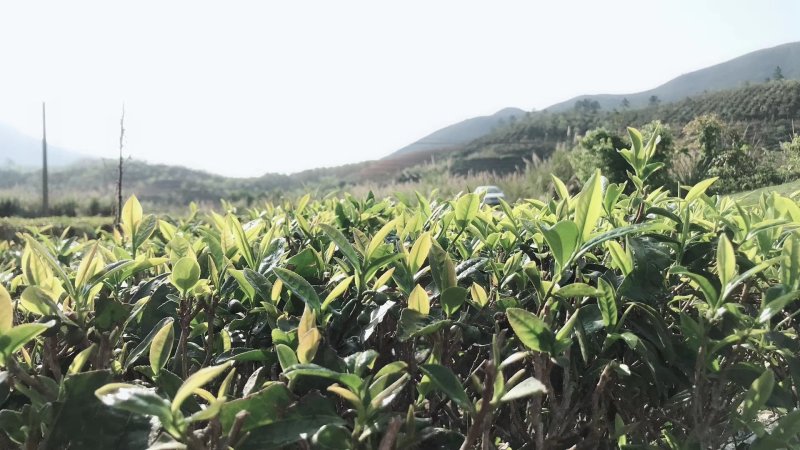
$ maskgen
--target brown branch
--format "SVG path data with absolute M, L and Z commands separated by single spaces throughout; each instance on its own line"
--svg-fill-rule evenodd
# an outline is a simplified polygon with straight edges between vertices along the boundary
M 483 394 L 481 400 L 481 406 L 474 418 L 473 422 L 463 443 L 459 450 L 466 450 L 470 448 L 473 442 L 477 440 L 484 432 L 488 427 L 486 425 L 490 423 L 491 412 L 493 408 L 491 403 L 494 393 L 494 385 L 496 374 L 496 369 L 493 361 L 490 359 L 484 363 L 484 371 L 485 373 Z
M 386 432 L 379 445 L 379 450 L 393 450 L 395 447 L 396 440 L 402 424 L 403 422 L 399 416 L 394 416 L 391 420 L 387 428 Z

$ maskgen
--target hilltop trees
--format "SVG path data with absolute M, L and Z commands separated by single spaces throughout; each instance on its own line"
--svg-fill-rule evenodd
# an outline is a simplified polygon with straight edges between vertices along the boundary
M 599 101 L 587 99 L 583 99 L 576 102 L 574 108 L 575 110 L 580 112 L 597 113 L 601 108 Z
M 786 78 L 783 76 L 782 70 L 780 66 L 776 66 L 772 76 L 772 79 L 776 81 L 780 81 Z

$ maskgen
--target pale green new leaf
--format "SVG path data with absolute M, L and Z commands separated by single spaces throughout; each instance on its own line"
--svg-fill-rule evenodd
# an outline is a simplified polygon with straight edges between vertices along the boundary
M 560 271 L 565 269 L 565 265 L 572 257 L 577 247 L 579 236 L 579 230 L 576 224 L 572 221 L 568 220 L 564 220 L 551 227 L 541 226 L 541 230 Z
M 525 346 L 533 350 L 546 353 L 552 353 L 554 349 L 555 338 L 551 330 L 543 320 L 531 312 L 518 308 L 508 308 L 506 312 L 508 320 L 517 337 Z
M 455 216 L 456 222 L 463 230 L 475 217 L 479 209 L 480 203 L 479 195 L 475 193 L 470 193 L 462 196 L 455 202 Z
M 173 285 L 179 289 L 184 294 L 193 288 L 199 281 L 201 273 L 200 267 L 197 261 L 194 257 L 188 256 L 180 259 L 174 264 L 170 279 Z
M 173 413 L 178 411 L 185 400 L 197 390 L 217 377 L 234 364 L 231 362 L 219 365 L 207 367 L 199 370 L 186 379 L 176 393 L 171 404 L 171 410 Z
M 1 335 L 9 331 L 13 326 L 13 321 L 14 315 L 13 304 L 10 295 L 3 285 L 0 283 L 0 335 Z
M 383 244 L 386 238 L 389 234 L 394 228 L 396 224 L 396 219 L 388 222 L 375 234 L 369 244 L 366 250 L 365 259 L 366 261 L 370 261 L 378 247 Z
M 684 199 L 687 205 L 704 194 L 709 187 L 715 182 L 717 181 L 719 177 L 712 177 L 714 178 L 707 179 L 700 182 L 691 188 Z
M 585 184 L 580 194 L 575 207 L 575 222 L 579 231 L 579 239 L 582 243 L 588 240 L 597 223 L 603 211 L 603 199 L 602 176 L 598 168 Z
M 150 365 L 154 375 L 158 376 L 166 364 L 171 354 L 174 338 L 174 329 L 172 321 L 166 323 L 157 331 L 152 340 L 150 346 L 149 357 Z
M 602 278 L 598 278 L 598 293 L 597 298 L 604 325 L 608 328 L 613 328 L 617 323 L 618 317 L 618 313 L 614 289 L 612 285 Z
M 409 309 L 416 311 L 424 315 L 428 315 L 430 311 L 430 302 L 429 297 L 427 293 L 424 288 L 419 285 L 417 285 L 412 291 L 410 295 L 409 294 L 408 305 Z
M 719 237 L 717 249 L 717 271 L 721 286 L 726 287 L 728 283 L 732 280 L 736 273 L 736 264 L 734 251 L 731 243 L 727 237 L 727 235 L 723 233 Z

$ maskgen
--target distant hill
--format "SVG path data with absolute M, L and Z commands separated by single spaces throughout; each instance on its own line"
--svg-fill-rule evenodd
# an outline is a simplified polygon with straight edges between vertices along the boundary
M 591 111 L 571 109 L 563 112 L 540 112 L 528 114 L 476 140 L 452 149 L 411 152 L 393 157 L 336 167 L 313 169 L 289 175 L 271 174 L 253 178 L 230 178 L 182 167 L 148 163 L 137 160 L 125 160 L 124 181 L 124 196 L 134 193 L 149 207 L 160 211 L 183 210 L 190 201 L 218 206 L 219 199 L 225 199 L 247 205 L 264 198 L 280 199 L 284 193 L 319 192 L 325 193 L 335 189 L 348 190 L 351 186 L 366 182 L 381 184 L 413 179 L 435 160 L 437 166 L 454 174 L 485 172 L 506 173 L 521 169 L 535 156 L 541 159 L 548 157 L 558 146 L 572 146 L 576 138 L 591 129 L 602 126 L 622 132 L 627 125 L 639 127 L 655 119 L 661 120 L 678 133 L 687 122 L 700 115 L 712 113 L 741 130 L 745 140 L 765 149 L 777 149 L 779 142 L 789 140 L 793 129 L 800 123 L 800 80 L 785 80 L 706 94 L 659 106 L 620 111 Z M 52 169 L 50 175 L 51 208 L 72 200 L 84 205 L 95 198 L 108 209 L 113 204 L 118 161 L 95 159 Z M 40 169 L 21 171 L 0 164 L 0 206 L 3 199 L 18 198 L 27 203 L 38 203 L 41 186 Z
M 560 145 L 572 146 L 576 138 L 597 127 L 603 127 L 624 132 L 626 126 L 640 127 L 653 120 L 660 120 L 678 132 L 695 117 L 706 114 L 715 114 L 741 132 L 746 141 L 768 150 L 776 150 L 780 142 L 790 140 L 793 132 L 800 126 L 800 80 L 785 80 L 758 84 L 705 94 L 658 106 L 635 109 L 607 111 L 601 110 L 570 109 L 560 112 L 543 111 L 531 114 L 526 118 L 508 126 L 504 127 L 468 144 L 458 151 L 451 154 L 452 161 L 451 172 L 456 173 L 487 171 L 506 173 L 523 167 L 534 155 L 540 159 L 546 158 Z
M 780 67 L 784 79 L 800 79 L 800 42 L 794 42 L 752 52 L 726 62 L 679 76 L 658 87 L 642 92 L 626 94 L 612 94 L 582 95 L 548 107 L 544 111 L 553 113 L 567 111 L 573 109 L 578 101 L 587 100 L 591 102 L 597 102 L 601 110 L 610 111 L 616 109 L 639 109 L 648 107 L 650 96 L 656 96 L 661 103 L 670 103 L 706 93 L 742 87 L 751 84 L 760 84 L 773 77 L 776 67 Z M 443 128 L 387 156 L 384 160 L 391 159 L 417 152 L 435 153 L 457 150 L 472 142 L 488 135 L 499 128 L 510 126 L 513 121 L 525 118 L 529 113 L 517 108 L 505 108 L 492 115 L 472 118 Z M 623 99 L 627 99 L 628 103 L 627 107 L 622 107 Z
M 41 138 L 36 138 L 26 135 L 10 126 L 0 123 L 0 165 L 7 167 L 11 166 L 23 169 L 40 168 L 42 164 L 42 145 Z M 48 144 L 48 166 L 53 167 L 65 166 L 76 162 L 87 157 L 78 152 L 54 146 Z
M 498 127 L 503 126 L 525 116 L 526 112 L 520 109 L 508 107 L 501 110 L 489 116 L 483 116 L 471 118 L 446 127 L 432 133 L 415 142 L 392 153 L 386 158 L 394 158 L 416 152 L 438 150 L 450 150 L 486 135 Z
M 722 63 L 679 76 L 658 87 L 642 92 L 626 94 L 614 94 L 582 95 L 546 108 L 549 112 L 558 112 L 574 108 L 576 102 L 583 100 L 597 101 L 603 110 L 622 109 L 623 98 L 629 101 L 629 108 L 647 107 L 651 96 L 656 96 L 663 103 L 676 101 L 703 93 L 741 87 L 749 83 L 763 83 L 768 78 L 772 78 L 776 67 L 780 67 L 783 75 L 787 79 L 800 79 L 800 42 L 794 42 L 755 51 Z
M 129 159 L 124 162 L 123 193 L 125 197 L 133 193 L 149 205 L 158 206 L 162 209 L 173 206 L 184 207 L 192 201 L 217 205 L 221 198 L 233 201 L 244 200 L 246 204 L 251 199 L 262 198 L 268 193 L 279 195 L 281 191 L 301 185 L 288 176 L 280 174 L 269 174 L 253 178 L 230 178 L 184 167 L 160 164 L 152 164 L 142 161 Z M 50 170 L 49 182 L 52 204 L 73 200 L 80 202 L 96 199 L 107 205 L 113 204 L 116 187 L 118 161 L 107 159 L 92 159 Z M 0 199 L 14 196 L 29 201 L 38 201 L 41 187 L 41 169 L 27 172 L 0 167 Z

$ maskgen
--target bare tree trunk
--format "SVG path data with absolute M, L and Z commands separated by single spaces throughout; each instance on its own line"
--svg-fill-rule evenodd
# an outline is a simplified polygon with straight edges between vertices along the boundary
M 124 136 L 125 130 L 124 126 L 125 110 L 124 104 L 123 104 L 120 122 L 119 154 L 118 178 L 117 185 L 117 201 L 115 225 L 118 225 L 121 221 L 122 197 L 123 164 L 123 156 Z
M 42 150 L 43 165 L 42 178 L 42 214 L 47 215 L 49 210 L 48 181 L 47 149 L 46 130 L 46 115 L 45 102 L 42 102 L 42 121 L 43 127 Z

